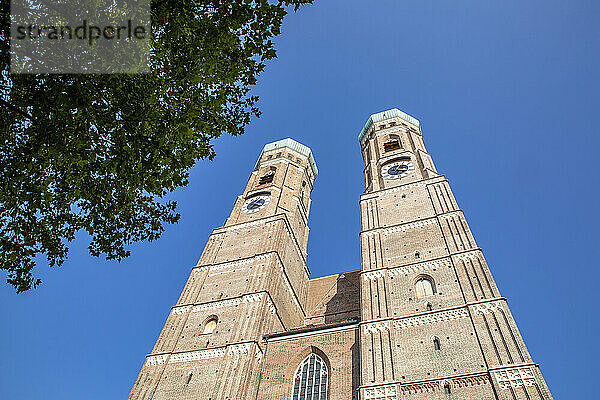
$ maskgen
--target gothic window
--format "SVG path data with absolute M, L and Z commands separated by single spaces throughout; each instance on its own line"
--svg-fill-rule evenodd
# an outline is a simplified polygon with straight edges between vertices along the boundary
M 189 384 L 191 381 L 193 374 L 193 373 L 191 370 L 188 375 L 186 380 L 186 384 Z
M 433 281 L 430 277 L 422 276 L 416 281 L 415 286 L 417 297 L 425 297 L 433 295 L 435 293 L 434 288 Z
M 203 329 L 203 334 L 211 334 L 215 330 L 217 323 L 218 320 L 217 317 L 210 317 L 205 323 Z
M 259 185 L 263 185 L 265 184 L 272 183 L 273 181 L 276 169 L 275 167 L 270 167 L 270 170 L 266 172 L 263 176 L 260 177 L 259 181 Z
M 314 353 L 310 353 L 300 364 L 294 376 L 294 382 L 292 400 L 327 400 L 328 373 L 326 364 L 321 357 Z
M 441 350 L 441 346 L 440 339 L 438 337 L 434 337 L 433 339 L 434 349 L 437 350 Z

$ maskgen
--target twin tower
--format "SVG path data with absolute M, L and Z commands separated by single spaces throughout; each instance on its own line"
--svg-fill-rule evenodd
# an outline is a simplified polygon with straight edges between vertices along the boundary
M 425 147 L 418 120 L 396 109 L 372 115 L 359 135 L 364 162 L 365 193 L 360 198 L 361 227 L 361 269 L 312 279 L 306 263 L 310 196 L 318 171 L 311 149 L 289 138 L 265 146 L 244 190 L 224 226 L 214 230 L 177 303 L 172 308 L 166 322 L 128 397 L 133 400 L 353 400 L 425 400 L 516 400 L 553 399 L 536 364 L 532 360 L 504 298 L 500 295 L 483 255 L 477 244 L 444 176 L 439 174 Z

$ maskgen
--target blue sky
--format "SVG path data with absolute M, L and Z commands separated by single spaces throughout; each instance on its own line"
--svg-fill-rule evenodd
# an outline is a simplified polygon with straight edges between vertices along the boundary
M 201 162 L 193 169 L 190 186 L 175 192 L 183 218 L 178 225 L 169 227 L 159 241 L 134 246 L 132 257 L 119 264 L 89 257 L 84 236 L 73 244 L 69 261 L 60 269 L 39 268 L 45 284 L 36 291 L 18 296 L 8 287 L 0 287 L 0 311 L 3 323 L 0 332 L 0 399 L 124 399 L 177 298 L 212 229 L 222 225 L 265 143 L 290 136 L 312 148 L 320 171 L 315 186 L 310 220 L 309 265 L 314 277 L 359 268 L 359 196 L 363 189 L 361 157 L 356 137 L 369 115 L 395 106 L 421 120 L 425 141 L 439 171 L 447 176 L 478 243 L 482 247 L 502 294 L 506 296 L 533 358 L 540 365 L 555 399 L 597 398 L 595 363 L 600 356 L 596 338 L 599 326 L 596 293 L 599 254 L 598 179 L 596 165 L 600 146 L 598 110 L 600 106 L 598 1 L 480 1 L 316 0 L 315 4 L 289 16 L 277 44 L 279 58 L 268 67 L 254 93 L 261 96 L 262 117 L 254 121 L 242 138 L 223 137 L 216 142 L 217 159 Z

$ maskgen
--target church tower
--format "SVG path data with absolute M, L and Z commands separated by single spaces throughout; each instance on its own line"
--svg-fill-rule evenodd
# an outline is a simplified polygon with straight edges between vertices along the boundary
M 310 148 L 290 139 L 267 144 L 224 226 L 214 230 L 177 303 L 172 307 L 166 322 L 129 395 L 130 400 L 552 400 L 539 368 L 530 356 L 505 300 L 500 294 L 482 252 L 478 246 L 444 176 L 439 173 L 425 147 L 419 121 L 397 109 L 371 115 L 358 137 L 364 161 L 365 192 L 360 196 L 361 232 L 361 267 L 354 270 L 311 279 L 307 264 L 308 222 L 313 184 L 318 171 Z
M 261 338 L 268 333 L 288 330 L 304 324 L 304 305 L 307 297 L 309 272 L 306 264 L 310 197 L 317 170 L 311 149 L 289 138 L 265 146 L 242 194 L 237 199 L 231 213 L 224 226 L 213 231 L 197 264 L 193 269 L 178 301 L 172 309 L 151 354 L 147 357 L 128 399 L 177 400 L 244 400 L 256 399 L 264 349 Z
M 481 250 L 477 245 L 465 218 L 452 193 L 447 179 L 439 173 L 425 147 L 419 121 L 397 109 L 371 115 L 359 136 L 364 162 L 365 192 L 360 199 L 362 228 L 360 235 L 362 257 L 360 346 L 361 350 L 361 398 L 374 400 L 419 399 L 527 400 L 552 398 L 536 364 L 531 359 L 508 307 L 507 300 L 500 295 Z

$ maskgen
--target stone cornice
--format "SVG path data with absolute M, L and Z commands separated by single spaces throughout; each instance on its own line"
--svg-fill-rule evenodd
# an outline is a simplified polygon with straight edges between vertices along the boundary
M 488 371 L 483 371 L 474 373 L 445 376 L 424 380 L 410 381 L 397 381 L 380 382 L 373 384 L 363 385 L 358 388 L 366 391 L 384 388 L 394 387 L 403 394 L 429 392 L 437 390 L 443 390 L 443 386 L 447 383 L 455 387 L 473 386 L 488 383 L 490 380 L 490 375 Z
M 310 271 L 307 264 L 299 244 L 294 234 L 286 214 L 282 213 L 266 217 L 256 220 L 220 227 L 214 230 L 211 235 L 215 235 L 222 234 L 228 231 L 233 231 L 255 226 L 264 225 L 275 222 L 279 220 L 283 220 L 287 232 L 292 238 L 297 254 L 303 265 L 304 271 L 309 278 L 310 274 Z
M 420 270 L 419 265 L 427 265 L 427 267 L 434 266 L 433 262 L 434 263 L 438 263 L 442 266 L 446 263 L 445 259 L 449 263 L 451 258 L 456 257 L 472 257 L 469 255 L 465 255 L 466 253 L 479 252 L 482 254 L 482 249 L 477 247 L 472 249 L 458 251 L 444 256 L 430 259 L 426 261 L 415 262 L 407 264 L 390 267 L 383 267 L 366 270 L 361 270 L 361 275 L 368 274 L 379 271 L 388 271 L 388 275 L 397 275 L 403 272 L 399 270 L 409 269 L 407 270 L 414 269 L 415 271 Z M 393 272 L 396 270 L 397 272 Z
M 303 307 L 297 296 L 295 291 L 283 266 L 283 263 L 277 251 L 271 251 L 263 253 L 237 260 L 213 264 L 209 264 L 193 267 L 193 270 L 214 270 L 212 269 L 222 270 L 226 268 L 250 263 L 256 259 L 266 259 L 273 255 L 274 255 L 278 266 L 282 272 L 286 285 L 290 291 L 296 304 L 302 312 L 303 317 L 306 315 Z
M 412 187 L 417 187 L 423 185 L 427 186 L 433 184 L 441 182 L 447 181 L 444 175 L 438 175 L 438 176 L 417 181 L 389 188 L 382 189 L 375 191 L 367 193 L 363 193 L 360 197 L 360 201 L 367 200 L 379 197 L 379 194 L 386 192 L 398 192 L 403 191 Z
M 222 358 L 228 356 L 240 356 L 242 355 L 251 356 L 253 352 L 256 359 L 262 359 L 262 351 L 256 342 L 252 341 L 250 342 L 244 342 L 218 347 L 199 350 L 187 351 L 182 352 L 164 353 L 147 355 L 145 365 L 150 366 L 161 365 L 166 363 L 171 364 L 175 363 L 208 359 Z M 255 348 L 254 352 L 251 350 Z
M 362 230 L 359 236 L 371 236 L 377 233 L 391 233 L 399 231 L 405 232 L 406 231 L 419 228 L 436 223 L 440 219 L 447 219 L 452 217 L 456 214 L 461 215 L 465 215 L 461 209 L 457 209 L 441 213 L 437 213 L 436 215 L 430 217 L 419 219 L 409 222 L 405 222 L 385 227 L 380 227 Z
M 360 324 L 366 332 L 371 332 L 385 330 L 389 330 L 392 326 L 397 329 L 402 329 L 464 318 L 469 317 L 469 309 L 478 314 L 489 312 L 493 310 L 500 309 L 500 303 L 506 303 L 506 299 L 502 297 L 487 299 L 471 302 L 456 306 L 399 317 L 390 317 L 374 319 L 360 322 Z

